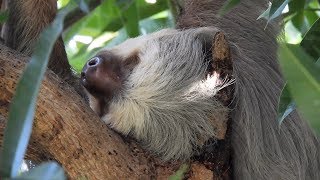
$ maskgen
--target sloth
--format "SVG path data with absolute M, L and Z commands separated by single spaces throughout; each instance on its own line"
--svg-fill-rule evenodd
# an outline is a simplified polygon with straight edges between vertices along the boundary
M 224 123 L 230 115 L 231 121 L 231 136 L 233 177 L 243 179 L 320 179 L 320 150 L 319 140 L 297 111 L 292 112 L 280 127 L 277 121 L 277 106 L 279 97 L 284 84 L 276 56 L 277 44 L 276 37 L 279 31 L 278 21 L 272 22 L 265 26 L 266 22 L 255 20 L 267 7 L 268 1 L 258 1 L 242 0 L 238 6 L 222 17 L 217 15 L 225 0 L 203 0 L 199 1 L 185 0 L 184 7 L 179 16 L 176 29 L 165 29 L 151 34 L 129 39 L 121 44 L 109 49 L 104 49 L 86 63 L 81 74 L 81 83 L 86 89 L 89 99 L 91 108 L 113 129 L 123 134 L 132 136 L 141 142 L 142 146 L 165 161 L 186 160 L 198 153 L 197 149 L 203 145 L 206 140 L 217 136 L 217 123 Z M 219 30 L 227 35 L 231 48 L 233 63 L 233 79 L 226 81 L 213 73 L 214 69 L 210 69 L 212 62 L 212 39 Z M 230 85 L 234 86 L 234 90 L 232 106 L 225 106 L 216 98 L 217 92 Z
M 130 39 L 111 49 L 103 50 L 85 64 L 81 74 L 82 83 L 89 93 L 90 105 L 94 111 L 100 115 L 102 120 L 118 131 L 125 135 L 129 134 L 140 140 L 144 147 L 155 153 L 165 161 L 169 160 L 186 159 L 192 155 L 195 148 L 201 146 L 205 140 L 216 135 L 214 121 L 226 121 L 228 109 L 216 100 L 215 95 L 219 90 L 229 85 L 231 81 L 223 83 L 217 76 L 211 75 L 209 71 L 210 64 L 205 51 L 205 46 L 213 37 L 217 30 L 216 28 L 200 28 L 185 30 L 165 29 L 149 35 Z
M 230 116 L 230 137 L 232 152 L 232 176 L 237 179 L 320 179 L 320 144 L 318 138 L 297 111 L 292 112 L 279 127 L 277 120 L 277 109 L 279 97 L 285 81 L 282 77 L 277 59 L 277 36 L 279 32 L 279 19 L 268 23 L 264 20 L 257 20 L 260 14 L 267 9 L 269 0 L 241 0 L 237 6 L 221 17 L 218 12 L 227 0 L 178 0 L 183 3 L 177 18 L 176 29 L 167 29 L 151 34 L 131 39 L 111 49 L 104 49 L 86 63 L 81 74 L 81 83 L 86 89 L 91 108 L 113 129 L 125 135 L 132 135 L 148 150 L 165 161 L 187 160 L 194 155 L 208 138 L 217 138 L 218 124 L 225 123 Z M 7 3 L 10 10 L 8 20 L 3 33 L 11 42 L 6 42 L 10 47 L 26 54 L 31 54 L 38 35 L 54 18 L 57 9 L 55 0 L 18 0 Z M 219 78 L 212 68 L 212 38 L 218 31 L 223 32 L 230 43 L 233 71 L 229 76 L 233 78 L 228 81 Z M 65 63 L 66 67 L 70 67 L 65 58 L 65 53 L 61 39 L 56 44 L 48 67 L 57 74 L 69 74 L 69 69 L 64 73 L 58 64 Z M 233 103 L 227 106 L 218 100 L 217 93 L 231 84 L 234 92 L 231 98 Z

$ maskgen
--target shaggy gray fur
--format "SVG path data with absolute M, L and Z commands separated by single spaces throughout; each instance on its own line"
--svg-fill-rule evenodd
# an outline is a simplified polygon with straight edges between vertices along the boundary
M 276 36 L 278 33 L 277 22 L 270 23 L 265 30 L 266 21 L 256 21 L 257 17 L 266 9 L 267 1 L 259 1 L 241 0 L 241 4 L 226 15 L 221 18 L 217 18 L 216 13 L 225 1 L 221 0 L 209 0 L 193 1 L 187 0 L 186 5 L 185 13 L 181 18 L 179 22 L 181 28 L 205 26 L 213 26 L 219 28 L 226 32 L 229 39 L 239 48 L 233 52 L 234 66 L 234 76 L 236 80 L 235 87 L 235 106 L 233 110 L 232 123 L 232 145 L 234 153 L 233 158 L 234 178 L 239 179 L 285 179 L 289 180 L 298 179 L 320 179 L 320 150 L 319 141 L 307 124 L 296 112 L 291 113 L 280 127 L 276 120 L 277 116 L 277 104 L 280 93 L 284 83 L 280 72 L 276 54 L 277 47 Z

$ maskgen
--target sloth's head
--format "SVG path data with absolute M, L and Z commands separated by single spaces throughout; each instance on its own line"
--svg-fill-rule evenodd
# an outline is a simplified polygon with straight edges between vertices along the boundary
M 227 109 L 222 106 L 215 100 L 214 96 L 224 85 L 220 83 L 216 76 L 211 75 L 212 70 L 210 64 L 212 60 L 211 50 L 213 37 L 217 30 L 213 28 L 200 28 L 181 31 L 167 29 L 148 35 L 130 39 L 113 48 L 104 50 L 100 52 L 86 63 L 81 74 L 81 82 L 88 92 L 91 106 L 110 127 L 126 135 L 130 134 L 136 138 L 147 148 L 164 160 L 183 159 L 189 158 L 197 147 L 201 146 L 207 138 L 214 137 L 216 133 L 215 122 L 225 120 Z

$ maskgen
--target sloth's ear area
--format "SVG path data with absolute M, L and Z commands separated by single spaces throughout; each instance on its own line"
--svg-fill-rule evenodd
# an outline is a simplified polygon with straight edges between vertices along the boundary
M 231 53 L 231 49 L 229 45 L 229 43 L 226 36 L 221 32 L 217 32 L 213 38 L 212 53 L 213 64 L 212 65 L 213 70 L 218 74 L 221 79 L 230 78 L 232 78 L 233 74 L 233 63 Z
M 202 51 L 205 55 L 204 63 L 208 65 L 207 68 L 208 75 L 209 74 L 213 74 L 214 70 L 212 65 L 214 61 L 213 56 L 213 49 L 215 41 L 215 35 L 220 31 L 216 28 L 210 27 L 202 27 L 204 28 L 200 28 L 196 29 L 195 34 L 195 39 L 201 40 L 200 41 L 202 45 Z
M 218 74 L 220 79 L 223 79 L 227 77 L 232 77 L 233 67 L 231 59 L 231 53 L 230 49 L 229 44 L 226 37 L 223 32 L 216 28 L 206 27 L 202 28 L 200 28 L 196 29 L 196 39 L 199 39 L 202 44 L 202 50 L 205 55 L 205 62 L 208 66 L 207 67 L 207 73 L 211 75 L 214 74 Z

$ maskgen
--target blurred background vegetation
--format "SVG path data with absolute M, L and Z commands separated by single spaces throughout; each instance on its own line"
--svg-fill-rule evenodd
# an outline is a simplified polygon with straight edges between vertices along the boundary
M 88 14 L 76 22 L 71 26 L 66 28 L 63 33 L 63 37 L 66 45 L 66 49 L 70 63 L 78 73 L 83 68 L 84 63 L 98 51 L 102 48 L 116 45 L 122 42 L 128 38 L 150 33 L 165 28 L 174 27 L 174 23 L 172 15 L 169 9 L 170 2 L 166 0 L 107 0 L 103 2 Z M 59 8 L 64 7 L 70 0 L 59 0 L 58 3 Z
M 113 46 L 122 42 L 128 38 L 150 33 L 165 28 L 174 27 L 174 19 L 170 10 L 174 8 L 171 7 L 171 0 L 106 0 L 89 13 L 73 24 L 64 30 L 63 35 L 69 60 L 71 64 L 77 72 L 79 72 L 87 60 L 102 48 Z M 291 43 L 296 44 L 300 43 L 305 34 L 319 17 L 320 15 L 320 8 L 319 1 L 315 0 L 295 0 L 285 6 L 282 12 L 285 20 L 284 23 L 284 27 L 285 41 Z M 58 7 L 61 8 L 65 6 L 70 0 L 58 0 Z

